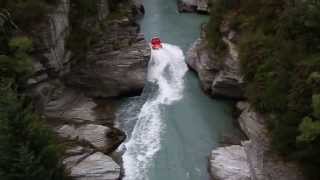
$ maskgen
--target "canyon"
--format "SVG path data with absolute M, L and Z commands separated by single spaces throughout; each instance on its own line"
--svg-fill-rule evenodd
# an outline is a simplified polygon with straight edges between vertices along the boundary
M 287 161 L 271 151 L 269 134 L 265 120 L 266 114 L 258 114 L 246 100 L 244 92 L 244 81 L 241 75 L 237 47 L 237 32 L 226 26 L 221 28 L 224 43 L 228 46 L 228 53 L 221 57 L 207 47 L 206 26 L 207 16 L 201 14 L 209 14 L 209 3 L 205 0 L 185 0 L 174 2 L 167 0 L 168 7 L 155 0 L 146 1 L 122 1 L 116 4 L 116 9 L 112 8 L 114 2 L 110 0 L 97 0 L 97 16 L 82 18 L 81 28 L 88 31 L 93 40 L 89 44 L 89 49 L 71 49 L 68 44 L 73 33 L 77 33 L 72 25 L 71 13 L 77 11 L 70 0 L 61 0 L 44 22 L 38 23 L 30 33 L 34 41 L 33 60 L 34 75 L 28 80 L 28 92 L 34 100 L 36 109 L 46 119 L 46 123 L 52 128 L 58 137 L 60 143 L 66 147 L 63 163 L 71 177 L 77 180 L 90 180 L 143 179 L 157 180 L 166 179 L 206 179 L 210 177 L 221 180 L 267 180 L 271 179 L 288 180 L 304 180 L 302 173 L 298 165 Z M 177 102 L 157 104 L 156 108 L 161 115 L 156 120 L 160 120 L 164 127 L 156 140 L 147 142 L 159 142 L 160 146 L 153 149 L 151 164 L 131 167 L 127 160 L 133 159 L 125 151 L 135 154 L 134 161 L 143 163 L 143 154 L 136 153 L 135 149 L 146 150 L 138 146 L 144 143 L 130 143 L 132 136 L 142 139 L 153 129 L 140 129 L 144 134 L 137 134 L 136 124 L 145 119 L 154 119 L 154 116 L 143 116 L 151 109 L 142 108 L 157 101 L 159 93 L 169 99 L 173 97 L 159 90 L 148 82 L 148 75 L 152 70 L 150 63 L 152 52 L 147 41 L 158 34 L 166 43 L 178 45 L 176 49 L 168 45 L 172 50 L 168 53 L 181 52 L 182 56 L 176 57 L 172 56 L 164 59 L 184 59 L 183 53 L 186 54 L 186 64 L 195 72 L 185 71 L 177 81 L 173 78 L 178 75 L 162 69 L 169 77 L 162 77 L 182 86 Z M 246 138 L 235 139 L 236 143 L 221 146 L 221 136 L 230 134 L 236 136 L 240 134 Z M 237 116 L 234 124 L 231 111 L 232 104 L 236 104 Z M 165 65 L 177 70 L 187 65 L 181 62 L 177 67 L 169 62 Z M 134 118 L 130 128 L 124 123 Z M 200 14 L 179 14 L 178 12 L 195 12 Z M 140 172 L 143 177 L 134 176 L 134 172 Z M 174 86 L 170 89 L 180 89 Z M 209 163 L 209 173 L 206 171 Z M 154 79 L 160 78 L 162 73 Z M 83 42 L 72 42 L 78 44 Z M 148 134 L 153 138 L 153 134 Z

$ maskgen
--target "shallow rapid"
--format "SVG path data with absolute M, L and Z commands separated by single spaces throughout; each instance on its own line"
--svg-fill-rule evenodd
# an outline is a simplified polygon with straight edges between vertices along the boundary
M 184 76 L 187 71 L 187 67 L 184 61 L 183 53 L 181 49 L 175 46 L 167 44 L 164 44 L 162 49 L 153 51 L 149 65 L 147 81 L 151 84 L 148 86 L 153 86 L 158 87 L 151 93 L 155 94 L 151 98 L 147 99 L 143 105 L 138 116 L 138 119 L 135 125 L 131 136 L 125 145 L 126 151 L 123 156 L 123 163 L 126 174 L 124 179 L 129 180 L 147 179 L 147 172 L 153 161 L 154 155 L 161 149 L 161 133 L 164 131 L 166 123 L 162 121 L 161 110 L 161 105 L 168 105 L 182 98 L 183 86 L 184 86 L 183 79 Z
M 233 131 L 230 103 L 223 101 L 213 100 L 202 92 L 197 78 L 194 73 L 188 71 L 184 56 L 185 52 L 200 34 L 200 25 L 207 21 L 207 17 L 193 14 L 179 14 L 176 9 L 176 0 L 144 0 L 146 13 L 140 24 L 147 41 L 154 36 L 158 36 L 168 44 L 164 44 L 164 48 L 160 50 L 152 50 L 152 56 L 149 63 L 147 83 L 141 96 L 125 99 L 117 115 L 118 126 L 126 132 L 127 140 L 119 149 L 123 154 L 122 158 L 125 174 L 123 180 L 209 180 L 209 175 L 207 169 L 209 152 L 218 145 L 219 137 L 224 133 L 228 133 Z

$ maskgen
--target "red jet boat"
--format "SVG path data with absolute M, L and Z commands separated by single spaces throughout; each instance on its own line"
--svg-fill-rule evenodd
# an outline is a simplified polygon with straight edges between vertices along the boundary
M 152 38 L 151 43 L 152 49 L 157 50 L 155 49 L 159 49 L 163 47 L 161 42 L 160 38 L 155 37 L 157 38 Z

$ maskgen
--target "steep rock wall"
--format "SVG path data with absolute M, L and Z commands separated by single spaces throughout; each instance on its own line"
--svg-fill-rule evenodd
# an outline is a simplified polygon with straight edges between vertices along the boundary
M 238 121 L 243 132 L 245 133 L 249 140 L 242 142 L 242 145 L 224 147 L 213 150 L 210 157 L 211 174 L 219 180 L 242 180 L 246 179 L 259 180 L 303 180 L 305 179 L 300 168 L 296 163 L 287 161 L 271 150 L 271 140 L 266 125 L 264 116 L 258 113 L 254 112 L 249 103 L 245 102 L 239 102 L 237 105 L 238 110 L 241 112 Z M 237 164 L 233 163 L 228 163 L 234 161 L 236 160 Z M 238 174 L 237 176 L 233 176 L 234 174 Z
M 221 97 L 235 99 L 244 99 L 243 85 L 243 79 L 240 74 L 239 60 L 235 45 L 232 41 L 234 36 L 227 36 L 223 39 L 227 46 L 228 50 L 226 54 L 222 57 L 217 56 L 216 54 L 207 48 L 206 36 L 204 30 L 202 32 L 201 38 L 196 41 L 190 49 L 187 54 L 187 64 L 197 73 L 204 91 L 214 97 Z M 231 31 L 226 34 L 233 34 L 233 32 Z
M 114 112 L 112 102 L 108 102 L 111 110 L 99 111 L 99 101 L 90 97 L 117 97 L 139 92 L 143 89 L 150 52 L 148 45 L 143 36 L 139 31 L 139 27 L 135 22 L 135 16 L 143 14 L 141 4 L 137 8 L 132 1 L 123 1 L 124 4 L 118 7 L 128 7 L 129 11 L 121 11 L 122 16 L 113 16 L 109 0 L 96 0 L 97 15 L 89 18 L 83 23 L 91 24 L 90 28 L 95 28 L 97 24 L 103 24 L 105 29 L 93 35 L 100 40 L 90 46 L 90 50 L 86 52 L 86 59 L 80 59 L 74 58 L 74 51 L 67 48 L 68 40 L 74 29 L 71 25 L 70 13 L 73 7 L 70 0 L 61 0 L 57 6 L 47 16 L 46 20 L 36 25 L 30 33 L 34 42 L 33 63 L 35 73 L 28 81 L 30 93 L 34 99 L 36 108 L 46 119 L 48 124 L 57 134 L 62 143 L 67 147 L 63 163 L 66 165 L 66 169 L 74 179 L 80 180 L 87 179 L 115 180 L 120 178 L 120 167 L 108 154 L 112 153 L 125 138 L 125 134 L 119 130 L 113 127 Z
M 44 105 L 50 101 L 50 97 L 56 87 L 58 87 L 60 83 L 59 78 L 65 73 L 69 71 L 70 65 L 70 51 L 66 49 L 66 39 L 70 32 L 69 18 L 70 4 L 70 0 L 61 0 L 54 11 L 48 15 L 45 21 L 40 23 L 35 27 L 31 33 L 33 38 L 34 44 L 33 64 L 35 73 L 28 81 L 31 91 L 37 105 L 37 109 L 42 110 Z
M 241 129 L 250 140 L 242 141 L 241 145 L 233 145 L 215 149 L 211 152 L 209 164 L 210 166 L 210 172 L 215 179 L 220 180 L 245 180 L 249 179 L 256 180 L 304 180 L 301 169 L 296 163 L 287 161 L 272 151 L 270 135 L 268 131 L 264 115 L 255 112 L 247 102 L 238 102 L 237 107 L 240 114 L 237 120 Z M 203 32 L 200 39 L 196 41 L 188 53 L 187 62 L 190 67 L 197 72 L 202 86 L 205 91 L 214 97 L 232 98 L 237 100 L 246 99 L 243 93 L 244 84 L 241 76 L 239 60 L 236 46 L 235 44 L 237 37 L 236 33 L 231 30 L 227 27 L 222 27 L 221 30 L 224 36 L 223 40 L 226 44 L 228 48 L 227 54 L 220 59 L 212 51 L 207 48 L 205 33 Z

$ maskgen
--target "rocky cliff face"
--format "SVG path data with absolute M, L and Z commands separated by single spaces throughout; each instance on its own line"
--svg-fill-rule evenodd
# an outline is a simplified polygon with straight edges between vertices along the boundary
M 243 80 L 240 74 L 239 60 L 235 45 L 232 41 L 234 37 L 233 35 L 229 35 L 224 38 L 224 42 L 228 45 L 228 51 L 225 56 L 221 57 L 217 57 L 214 52 L 208 49 L 205 34 L 203 31 L 201 38 L 196 41 L 188 52 L 187 55 L 187 64 L 198 74 L 203 90 L 214 97 L 222 97 L 234 99 L 244 99 L 243 88 Z M 226 34 L 233 34 L 233 32 L 231 31 Z
M 211 172 L 216 179 L 227 180 L 241 180 L 245 179 L 260 180 L 303 180 L 304 178 L 298 165 L 292 162 L 285 161 L 283 158 L 271 151 L 270 136 L 268 133 L 264 116 L 258 113 L 254 112 L 247 102 L 238 102 L 237 107 L 241 113 L 238 120 L 242 130 L 250 140 L 242 142 L 242 145 L 224 147 L 212 151 L 210 163 Z M 238 177 L 233 175 L 238 174 Z M 228 163 L 230 162 L 237 162 L 235 163 Z
M 139 34 L 139 26 L 126 17 L 110 21 L 107 25 L 106 30 L 99 34 L 99 41 L 93 45 L 93 49 L 88 52 L 86 60 L 77 63 L 66 76 L 67 84 L 80 90 L 90 97 L 114 97 L 122 95 L 138 94 L 143 89 L 146 77 L 147 64 L 150 56 L 150 50 L 142 34 Z
M 34 55 L 34 68 L 35 72 L 33 77 L 29 79 L 28 83 L 30 87 L 30 91 L 36 99 L 38 109 L 43 110 L 45 105 L 50 101 L 50 98 L 63 89 L 66 82 L 73 88 L 80 90 L 93 97 L 114 97 L 125 94 L 135 94 L 141 91 L 144 85 L 145 76 L 150 53 L 149 48 L 142 34 L 139 34 L 139 27 L 135 22 L 134 16 L 141 12 L 141 4 L 134 11 L 135 7 L 131 8 L 134 12 L 130 12 L 126 18 L 118 19 L 116 18 L 108 23 L 105 30 L 96 35 L 100 41 L 92 45 L 92 49 L 87 54 L 87 60 L 83 61 L 75 60 L 71 58 L 72 52 L 66 48 L 67 40 L 71 29 L 69 21 L 70 5 L 70 0 L 62 0 L 53 12 L 49 14 L 47 20 L 36 26 L 32 31 L 35 46 Z M 101 21 L 106 19 L 110 12 L 108 2 L 108 0 L 99 0 L 97 6 L 99 11 L 97 19 Z
M 33 63 L 35 72 L 28 82 L 30 91 L 36 102 L 36 107 L 46 118 L 48 123 L 59 136 L 61 141 L 67 148 L 64 160 L 67 170 L 74 179 L 81 180 L 115 180 L 120 178 L 120 167 L 109 155 L 125 138 L 124 133 L 113 127 L 114 107 L 112 101 L 107 101 L 103 111 L 99 110 L 100 106 L 97 100 L 91 97 L 117 97 L 130 94 L 135 94 L 141 91 L 143 87 L 150 53 L 148 45 L 139 31 L 139 27 L 135 22 L 135 16 L 143 13 L 141 9 L 141 3 L 137 8 L 132 1 L 124 1 L 124 6 L 130 6 L 129 11 L 123 11 L 121 17 L 115 16 L 111 17 L 110 0 L 97 0 L 97 15 L 95 20 L 89 22 L 105 23 L 104 30 L 95 35 L 99 40 L 88 50 L 85 60 L 72 58 L 72 51 L 66 48 L 67 40 L 71 33 L 70 12 L 72 7 L 69 0 L 61 0 L 55 10 L 49 14 L 47 20 L 34 27 L 32 34 L 35 46 Z
M 61 0 L 61 1 L 53 12 L 49 14 L 47 19 L 43 22 L 36 26 L 31 33 L 33 37 L 35 47 L 34 54 L 34 59 L 33 64 L 35 73 L 34 73 L 33 77 L 29 79 L 28 83 L 30 86 L 31 91 L 36 100 L 37 104 L 37 109 L 43 110 L 43 106 L 50 101 L 50 96 L 53 92 L 55 88 L 60 82 L 58 79 L 65 73 L 69 71 L 70 65 L 70 51 L 66 49 L 66 38 L 68 37 L 70 30 L 69 22 L 70 0 Z
M 283 160 L 280 156 L 271 151 L 271 140 L 267 130 L 266 123 L 263 116 L 253 111 L 248 103 L 244 102 L 237 103 L 240 114 L 238 121 L 242 130 L 249 140 L 241 142 L 241 145 L 235 145 L 223 147 L 213 150 L 210 156 L 210 172 L 213 178 L 219 180 L 304 180 L 302 173 L 297 164 Z M 224 41 L 228 48 L 227 54 L 221 59 L 217 59 L 214 52 L 209 51 L 207 47 L 204 32 L 199 40 L 197 40 L 189 51 L 187 57 L 187 62 L 191 68 L 197 72 L 202 85 L 203 89 L 214 97 L 219 97 L 230 98 L 238 100 L 244 98 L 243 90 L 244 86 L 240 72 L 238 55 L 235 44 L 236 34 L 232 31 L 225 27 L 220 28 L 224 35 Z
M 234 145 L 217 148 L 211 152 L 210 159 L 210 172 L 213 178 L 217 180 L 303 180 L 304 178 L 300 169 L 296 163 L 286 161 L 281 157 L 271 150 L 271 138 L 268 132 L 264 116 L 254 111 L 247 102 L 238 102 L 237 108 L 241 115 L 237 119 L 241 129 L 249 140 L 244 141 L 239 145 Z M 187 64 L 198 74 L 202 87 L 206 92 L 214 97 L 232 98 L 238 100 L 244 99 L 244 86 L 239 67 L 239 60 L 236 46 L 237 34 L 233 31 L 229 29 L 226 24 L 220 29 L 224 36 L 223 40 L 228 48 L 227 54 L 222 59 L 218 59 L 214 52 L 210 51 L 207 47 L 205 33 L 202 33 L 201 38 L 194 43 L 187 55 Z

